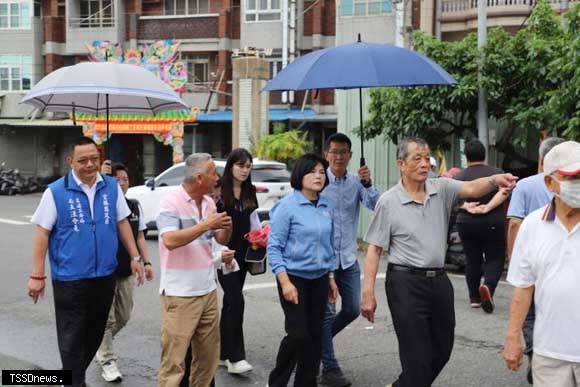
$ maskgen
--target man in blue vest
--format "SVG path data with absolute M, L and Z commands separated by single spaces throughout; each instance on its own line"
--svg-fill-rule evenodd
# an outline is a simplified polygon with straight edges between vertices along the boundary
M 72 370 L 72 386 L 85 387 L 85 372 L 101 343 L 115 288 L 115 279 L 113 275 L 117 265 L 116 255 L 119 238 L 132 257 L 131 270 L 136 275 L 138 284 L 143 282 L 143 267 L 127 217 L 130 211 L 116 179 L 99 174 L 100 158 L 96 144 L 90 139 L 83 137 L 75 142 L 67 159 L 71 169 L 65 176 L 51 184 L 45 192 L 31 222 L 37 225 L 33 247 L 33 263 L 27 292 L 35 303 L 45 292 L 45 257 L 48 252 L 50 262 L 59 350 L 64 370 Z

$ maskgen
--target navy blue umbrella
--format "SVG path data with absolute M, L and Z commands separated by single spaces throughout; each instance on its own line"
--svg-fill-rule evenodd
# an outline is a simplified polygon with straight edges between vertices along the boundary
M 300 57 L 287 66 L 265 86 L 264 91 L 280 91 L 318 89 L 359 89 L 360 122 L 361 132 L 361 166 L 365 164 L 362 129 L 363 125 L 362 106 L 362 88 L 375 87 L 400 87 L 442 85 L 452 85 L 457 83 L 449 74 L 436 63 L 427 57 L 415 51 L 386 44 L 378 44 L 361 42 L 359 34 L 359 42 L 315 51 Z

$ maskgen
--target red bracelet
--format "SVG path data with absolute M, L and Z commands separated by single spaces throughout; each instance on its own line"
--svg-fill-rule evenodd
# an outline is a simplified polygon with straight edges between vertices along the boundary
M 30 275 L 30 279 L 39 280 L 45 280 L 47 278 L 44 274 L 43 276 Z

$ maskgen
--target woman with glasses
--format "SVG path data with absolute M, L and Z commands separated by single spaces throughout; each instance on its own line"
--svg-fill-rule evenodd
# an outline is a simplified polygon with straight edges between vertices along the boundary
M 242 291 L 246 276 L 246 270 L 245 257 L 249 244 L 243 237 L 253 228 L 261 227 L 256 210 L 258 206 L 256 189 L 251 182 L 252 156 L 246 149 L 236 148 L 229 154 L 221 181 L 222 185 L 222 197 L 217 207 L 219 212 L 226 211 L 231 218 L 233 223 L 231 239 L 227 247 L 235 252 L 235 258 L 241 270 L 224 275 L 221 270 L 218 270 L 218 279 L 224 292 L 220 324 L 221 346 L 220 365 L 226 366 L 228 372 L 232 374 L 242 374 L 250 371 L 254 368 L 246 359 L 243 331 L 244 299 Z
M 275 367 L 269 376 L 268 386 L 273 387 L 286 386 L 294 368 L 296 367 L 294 387 L 315 387 L 321 355 L 323 317 L 327 302 L 336 302 L 337 290 L 333 275 L 337 264 L 333 244 L 333 210 L 329 202 L 319 194 L 328 183 L 326 172 L 327 164 L 323 158 L 313 154 L 307 154 L 297 160 L 291 176 L 291 185 L 295 191 L 278 202 L 270 211 L 271 227 L 267 250 L 272 270 L 276 276 L 281 305 L 284 312 L 286 336 L 280 344 Z

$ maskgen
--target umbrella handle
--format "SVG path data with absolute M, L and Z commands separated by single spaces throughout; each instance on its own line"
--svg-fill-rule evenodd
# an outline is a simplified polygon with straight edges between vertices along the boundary
M 361 157 L 360 160 L 360 167 L 362 167 L 366 165 L 366 161 L 364 157 Z

